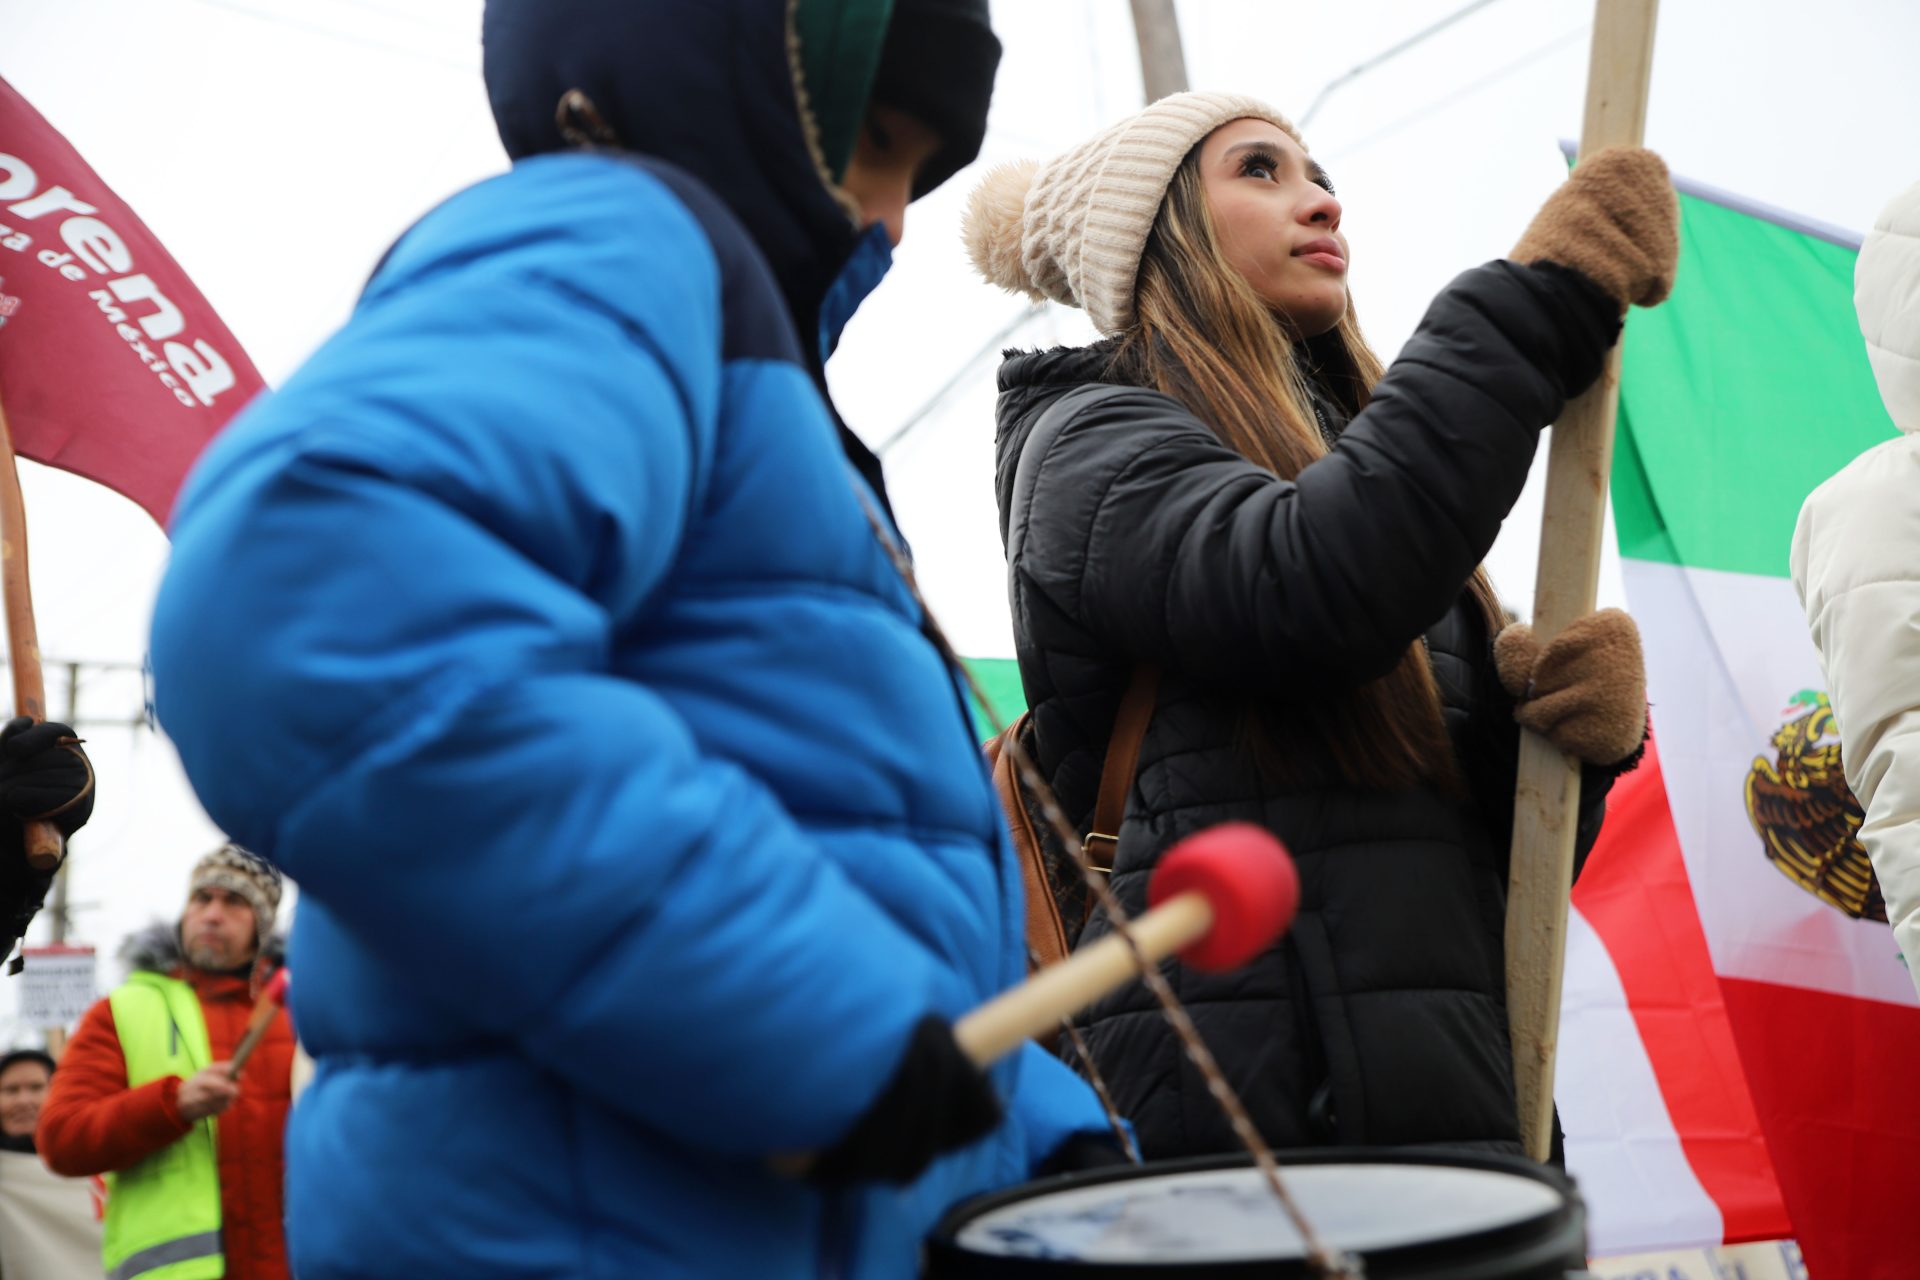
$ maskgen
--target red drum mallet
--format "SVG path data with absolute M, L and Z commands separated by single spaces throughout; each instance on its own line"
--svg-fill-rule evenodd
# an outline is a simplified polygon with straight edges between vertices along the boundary
M 1300 889 L 1296 867 L 1278 840 L 1265 829 L 1248 823 L 1230 823 L 1208 828 L 1182 840 L 1163 856 L 1149 885 L 1150 910 L 1131 922 L 1128 930 L 1147 965 L 1173 955 L 1198 970 L 1227 971 L 1248 963 L 1286 930 L 1298 906 Z M 954 1026 L 956 1043 L 983 1067 L 1140 974 L 1140 965 L 1124 939 L 1112 933 L 963 1016 Z
M 246 1029 L 231 1058 L 228 1073 L 230 1079 L 237 1081 L 246 1062 L 264 1037 L 279 1009 L 285 1005 L 290 978 L 288 969 L 283 966 L 270 978 L 252 1009 Z

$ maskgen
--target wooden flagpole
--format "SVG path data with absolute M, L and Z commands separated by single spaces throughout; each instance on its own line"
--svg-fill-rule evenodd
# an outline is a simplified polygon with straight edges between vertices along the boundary
M 3 594 L 16 715 L 25 715 L 37 722 L 46 720 L 43 675 L 30 589 L 26 520 L 15 455 L 3 403 L 0 403 L 0 590 Z M 24 841 L 28 865 L 40 871 L 58 867 L 63 851 L 62 838 L 50 822 L 32 821 L 24 824 Z
M 1522 731 L 1505 935 L 1508 1010 L 1522 1140 L 1529 1155 L 1542 1161 L 1549 1155 L 1555 1061 L 1580 779 L 1579 765 L 1537 734 Z M 1615 345 L 1595 386 L 1569 404 L 1552 432 L 1532 630 L 1543 645 L 1571 622 L 1592 612 L 1595 605 L 1621 365 L 1621 350 Z M 1610 145 L 1639 145 L 1643 139 L 1658 0 L 1596 0 L 1589 76 L 1580 145 L 1582 157 Z

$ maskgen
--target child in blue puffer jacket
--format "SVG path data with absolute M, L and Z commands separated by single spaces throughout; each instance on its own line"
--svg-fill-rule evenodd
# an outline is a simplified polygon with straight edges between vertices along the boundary
M 351 320 L 276 394 L 253 406 L 201 460 L 180 502 L 152 637 L 158 709 L 211 816 L 299 880 L 295 1017 L 319 1068 L 288 1132 L 288 1236 L 301 1277 L 910 1276 L 925 1230 L 958 1197 L 1023 1179 L 1105 1122 L 1091 1093 L 1060 1064 L 1033 1048 L 981 1074 L 953 1047 L 950 1020 L 1024 974 L 1021 885 L 959 690 L 878 535 L 893 535 L 878 467 L 826 402 L 821 366 L 844 321 L 884 268 L 906 204 L 974 157 L 1000 49 L 979 0 L 489 0 L 484 26 L 487 87 L 513 170 L 456 195 L 407 232 L 374 274 Z M 771 1154 L 824 1152 L 805 1182 L 769 1173 Z

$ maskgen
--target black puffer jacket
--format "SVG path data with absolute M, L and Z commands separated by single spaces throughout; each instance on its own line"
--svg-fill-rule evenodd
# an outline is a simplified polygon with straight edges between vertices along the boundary
M 1618 325 L 1614 305 L 1572 272 L 1497 262 L 1463 274 L 1439 296 L 1366 410 L 1339 431 L 1335 449 L 1288 483 L 1240 458 L 1175 399 L 1143 388 L 1075 397 L 1021 456 L 1048 406 L 1076 388 L 1109 380 L 1107 346 L 1012 356 L 1001 369 L 997 477 L 1018 652 L 1039 763 L 1085 832 L 1118 700 L 1137 661 L 1165 669 L 1129 799 L 1111 884 L 1129 910 L 1142 910 L 1150 870 L 1163 850 L 1194 830 L 1232 818 L 1260 822 L 1284 839 L 1302 872 L 1302 907 L 1287 939 L 1247 968 L 1219 976 L 1168 966 L 1174 985 L 1271 1144 L 1443 1144 L 1519 1149 L 1504 1007 L 1503 916 L 1518 729 L 1493 668 L 1487 625 L 1461 591 L 1521 490 L 1542 428 L 1595 377 Z M 1287 788 L 1268 781 L 1245 745 L 1245 704 L 1312 699 L 1382 675 L 1424 635 L 1467 788 L 1368 794 L 1337 782 Z M 1096 1058 L 1151 1157 L 1234 1149 L 1235 1140 L 1147 994 L 1138 984 L 1096 1005 L 1083 1020 Z M 1610 774 L 1593 771 L 1583 794 L 1582 856 L 1597 833 Z M 1081 940 L 1108 931 L 1096 912 Z

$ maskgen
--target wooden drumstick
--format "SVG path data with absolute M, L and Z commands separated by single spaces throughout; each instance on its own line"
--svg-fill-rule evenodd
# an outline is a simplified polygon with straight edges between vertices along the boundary
M 1130 923 L 1129 930 L 1139 950 L 1138 957 L 1119 934 L 1107 936 L 964 1015 L 954 1024 L 954 1041 L 982 1069 L 1104 995 L 1139 976 L 1143 968 L 1176 953 L 1188 966 L 1209 971 L 1226 971 L 1245 965 L 1274 941 L 1291 922 L 1301 891 L 1296 869 L 1281 843 L 1267 830 L 1244 822 L 1211 827 L 1183 840 L 1163 856 L 1149 886 L 1150 910 Z M 778 1172 L 800 1177 L 812 1166 L 811 1155 L 786 1155 L 771 1161 Z
M 264 1037 L 278 1012 L 285 1005 L 290 978 L 288 969 L 283 966 L 269 980 L 252 1009 L 246 1029 L 231 1058 L 229 1069 L 229 1079 L 237 1081 L 245 1064 Z
M 977 1064 L 984 1067 L 1139 975 L 1142 960 L 1151 965 L 1175 953 L 1196 970 L 1225 971 L 1240 967 L 1266 948 L 1290 924 L 1299 900 L 1299 880 L 1289 855 L 1269 832 L 1251 824 L 1235 823 L 1212 827 L 1180 842 L 1162 858 L 1148 890 L 1151 909 L 1129 925 L 1140 959 L 1119 934 L 1111 934 L 963 1016 L 954 1026 L 955 1041 Z

